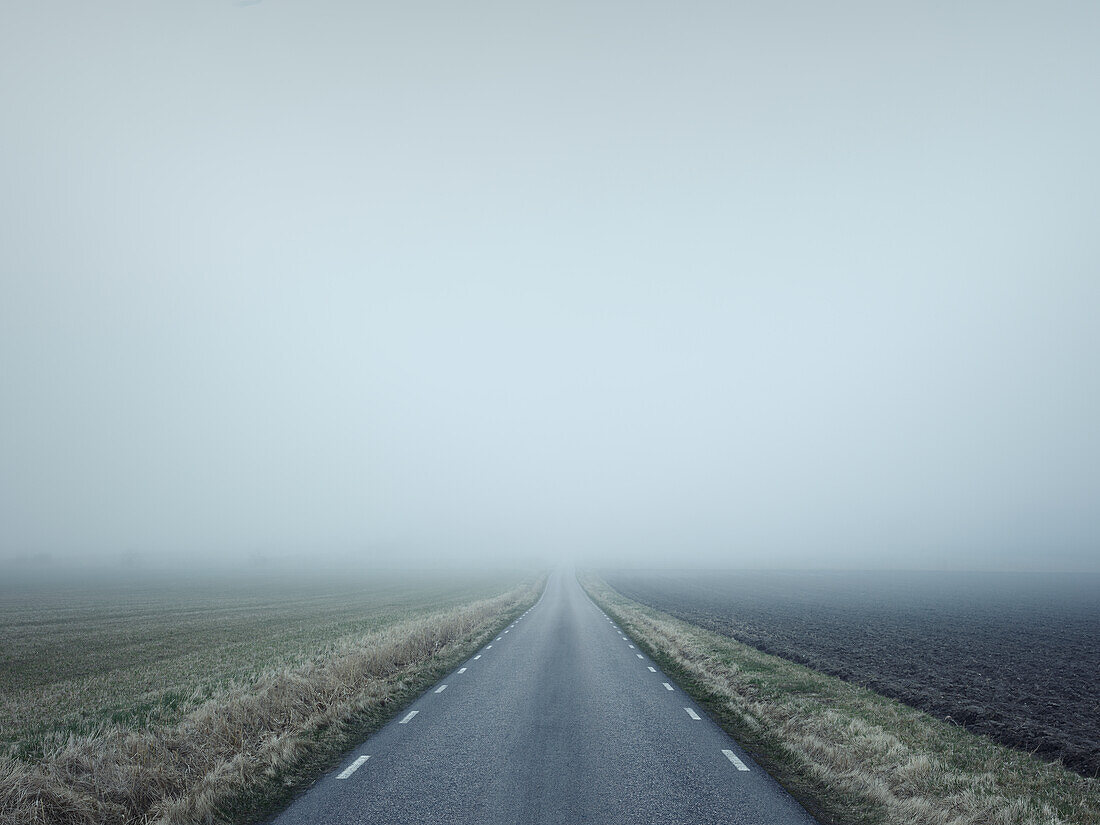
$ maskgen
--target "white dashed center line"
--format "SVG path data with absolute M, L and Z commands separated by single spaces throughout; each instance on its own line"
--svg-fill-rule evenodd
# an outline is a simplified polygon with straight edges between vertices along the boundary
M 438 688 L 434 691 L 437 695 L 438 694 L 444 691 L 448 686 L 447 684 L 443 684 Z
M 636 655 L 639 659 L 643 659 L 644 657 L 641 655 L 643 654 L 636 654 Z
M 336 778 L 340 780 L 346 780 L 364 763 L 370 758 L 367 754 L 359 757 L 341 773 Z
M 731 763 L 734 764 L 739 771 L 750 771 L 749 767 L 732 752 L 733 751 L 723 749 L 722 753 L 726 756 Z
M 656 669 L 654 667 L 650 666 L 648 668 L 649 672 L 656 673 Z
M 492 647 L 491 643 L 490 645 L 487 645 L 486 650 L 491 649 Z
M 467 669 L 465 666 L 457 671 L 458 674 L 460 674 L 464 673 Z
M 415 710 L 407 714 L 398 724 L 406 724 L 414 717 L 420 712 Z
M 627 646 L 630 647 L 628 648 L 634 649 L 634 646 L 631 644 Z
M 670 685 L 672 684 L 665 682 L 663 684 L 666 689 L 673 692 L 674 688 Z
M 691 708 L 685 708 L 685 710 L 690 717 L 694 720 L 700 720 L 701 717 Z
M 482 654 L 479 654 L 472 658 L 474 658 L 474 660 L 480 659 Z

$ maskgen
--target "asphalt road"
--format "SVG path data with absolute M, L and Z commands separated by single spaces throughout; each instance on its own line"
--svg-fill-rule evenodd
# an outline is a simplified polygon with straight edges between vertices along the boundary
M 612 624 L 588 598 L 570 572 L 553 573 L 538 604 L 364 743 L 272 821 L 281 825 L 484 823 L 535 825 L 539 823 L 675 823 L 679 825 L 710 823 L 812 823 L 816 822 Z

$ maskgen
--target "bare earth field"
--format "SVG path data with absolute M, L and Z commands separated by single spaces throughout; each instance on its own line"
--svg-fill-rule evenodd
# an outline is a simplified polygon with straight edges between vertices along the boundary
M 757 648 L 863 686 L 1008 745 L 1065 765 L 1085 777 L 1100 776 L 1100 577 L 1091 575 L 892 573 L 669 572 L 617 571 L 603 577 L 623 595 Z
M 6 579 L 0 587 L 0 823 L 247 822 L 277 805 L 358 737 L 379 724 L 431 682 L 435 675 L 536 599 L 538 588 L 535 575 L 366 575 L 354 572 L 341 576 L 244 576 L 182 580 L 161 576 L 72 580 Z
M 751 646 L 622 596 L 597 576 L 585 575 L 582 581 L 592 597 L 689 694 L 824 825 L 1096 825 L 1100 820 L 1100 779 L 1085 778 L 1056 763 L 1040 759 L 863 687 Z

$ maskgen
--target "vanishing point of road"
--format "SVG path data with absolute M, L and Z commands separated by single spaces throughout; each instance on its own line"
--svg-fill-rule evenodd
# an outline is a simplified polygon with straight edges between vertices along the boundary
M 274 825 L 410 825 L 488 823 L 515 825 L 602 823 L 701 825 L 814 825 L 815 820 L 773 780 L 668 677 L 589 599 L 571 573 L 555 572 L 537 604 L 357 748 L 272 821 Z

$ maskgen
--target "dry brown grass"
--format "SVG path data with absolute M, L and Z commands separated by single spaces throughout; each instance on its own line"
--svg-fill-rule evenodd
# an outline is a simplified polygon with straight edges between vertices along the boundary
M 272 670 L 293 669 L 393 624 L 500 595 L 518 584 L 516 575 L 475 573 L 450 575 L 351 571 L 339 577 L 327 572 L 310 575 L 265 574 L 261 571 L 179 579 L 155 572 L 118 579 L 104 576 L 19 580 L 0 572 L 0 752 L 31 763 L 75 735 L 97 732 L 105 725 L 119 724 L 131 729 L 174 725 L 207 701 L 223 695 L 230 686 L 253 683 Z
M 690 692 L 802 802 L 824 822 L 878 825 L 1095 825 L 1100 822 L 1100 781 L 1082 777 L 1055 764 L 1046 763 L 854 685 L 768 654 L 624 598 L 596 577 L 590 575 L 581 581 L 595 600 Z
M 398 704 L 535 600 L 537 585 L 521 586 L 499 596 L 397 624 L 344 643 L 294 667 L 273 669 L 252 682 L 232 685 L 172 725 L 135 730 L 114 723 L 54 745 L 39 762 L 31 764 L 8 758 L 0 762 L 0 822 L 4 825 L 88 825 L 104 823 L 206 823 L 243 820 L 345 748 L 352 733 L 358 734 L 394 713 Z

